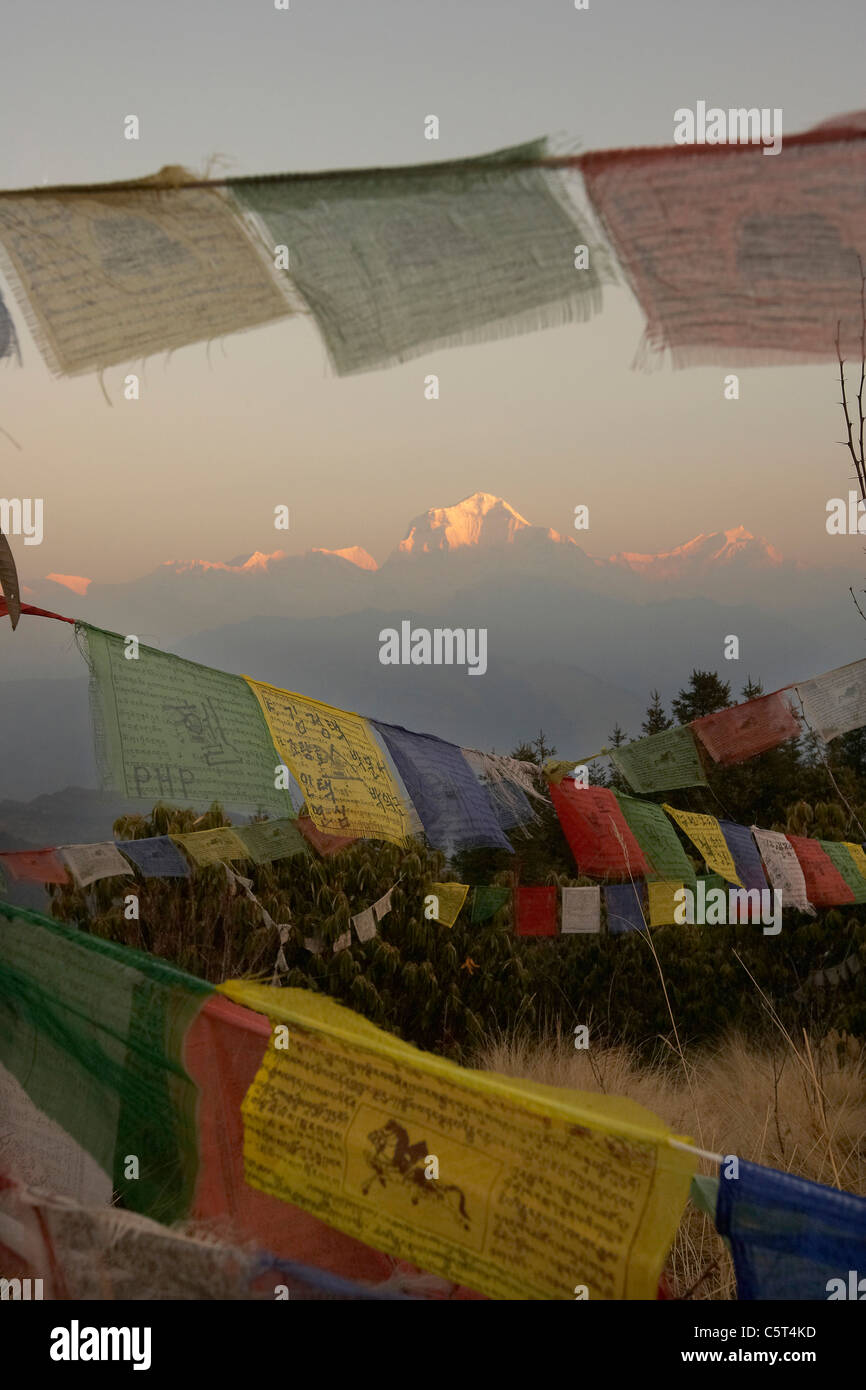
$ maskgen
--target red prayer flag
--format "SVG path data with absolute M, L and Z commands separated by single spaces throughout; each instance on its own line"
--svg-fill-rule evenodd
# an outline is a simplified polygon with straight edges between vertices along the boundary
M 519 886 L 516 893 L 516 933 L 522 936 L 540 936 L 547 937 L 557 935 L 557 889 L 553 886 Z
M 357 837 L 346 837 L 329 834 L 317 828 L 309 817 L 299 817 L 296 822 L 297 828 L 319 853 L 326 856 L 334 854 L 354 843 Z
M 713 760 L 723 765 L 739 763 L 775 747 L 800 733 L 799 720 L 783 692 L 779 691 L 720 711 L 692 721 L 691 727 Z
M 814 130 L 784 140 L 778 154 L 768 155 L 759 143 L 687 144 L 660 148 L 607 151 L 583 155 L 581 165 L 589 194 L 648 320 L 642 356 L 671 351 L 674 367 L 720 362 L 729 365 L 833 360 L 838 321 L 843 355 L 857 359 L 860 345 L 860 275 L 858 253 L 866 244 L 866 132 L 858 117 L 841 117 Z
M 0 853 L 0 863 L 6 865 L 15 880 L 50 884 L 65 884 L 71 881 L 66 868 L 53 848 L 46 849 L 5 852 Z
M 551 798 L 565 836 L 581 872 L 590 875 L 620 878 L 648 876 L 651 872 L 640 846 L 629 827 L 613 792 L 605 787 L 579 788 L 573 779 L 567 777 L 559 784 L 550 784 Z
M 787 839 L 793 847 L 803 872 L 808 900 L 816 907 L 831 906 L 855 902 L 855 895 L 817 840 L 807 837 L 787 835 Z

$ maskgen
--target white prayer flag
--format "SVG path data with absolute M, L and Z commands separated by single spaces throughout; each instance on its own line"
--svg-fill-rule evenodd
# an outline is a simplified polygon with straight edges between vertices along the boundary
M 70 845 L 60 847 L 59 852 L 78 885 L 84 887 L 102 878 L 117 876 L 133 876 L 129 863 L 123 858 L 112 841 L 98 844 Z
M 849 731 L 866 726 L 866 658 L 820 675 L 795 687 L 801 700 L 809 727 L 827 743 Z
M 802 869 L 793 847 L 783 833 L 764 830 L 752 825 L 751 830 L 759 850 L 770 884 L 781 893 L 782 907 L 793 907 L 814 916 L 816 911 L 807 898 L 805 880 Z
M 372 908 L 368 909 L 354 916 L 352 921 L 360 941 L 366 942 L 372 939 L 377 933 L 376 919 Z
M 384 917 L 391 909 L 391 896 L 393 892 L 393 887 L 383 897 L 373 904 L 372 908 L 376 921 L 381 921 Z
M 600 931 L 600 889 L 597 885 L 590 887 L 566 887 L 562 889 L 562 933 L 596 933 Z

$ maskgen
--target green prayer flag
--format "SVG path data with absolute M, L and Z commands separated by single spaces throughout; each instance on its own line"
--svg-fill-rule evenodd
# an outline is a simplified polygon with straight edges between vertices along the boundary
M 0 902 L 0 1061 L 24 1088 L 34 1104 L 70 1134 L 110 1176 L 126 1207 L 166 1224 L 185 1216 L 192 1200 L 198 1165 L 196 1112 L 197 1088 L 182 1066 L 184 1033 L 213 988 L 163 961 L 60 924 L 39 914 Z M 133 1155 L 138 1161 L 138 1178 L 126 1177 L 127 1159 Z
M 821 840 L 819 843 L 854 895 L 854 899 L 856 903 L 866 902 L 866 881 L 858 870 L 850 853 L 844 843 Z
M 689 725 L 672 728 L 610 750 L 610 756 L 617 769 L 636 793 L 648 793 L 707 784 L 694 735 Z
M 286 858 L 298 854 L 310 855 L 310 846 L 298 830 L 294 820 L 285 818 L 277 820 L 256 822 L 243 827 L 233 826 L 234 832 L 246 848 L 251 859 L 258 865 Z
M 79 622 L 75 627 L 91 672 L 91 715 L 98 764 L 104 786 L 134 799 L 206 808 L 213 802 L 255 813 L 266 809 L 285 816 L 292 809 L 288 791 L 274 788 L 280 759 L 255 696 L 243 679 L 140 644 L 133 648 L 133 640 Z
M 648 881 L 662 879 L 668 882 L 695 886 L 695 872 L 669 819 L 659 805 L 619 793 L 615 793 L 624 817 L 647 860 L 651 871 L 648 875 Z
M 479 886 L 474 888 L 471 916 L 471 922 L 476 923 L 485 921 L 492 917 L 509 899 L 511 892 L 510 888 L 497 886 Z
M 337 373 L 343 375 L 402 362 L 437 348 L 472 343 L 589 318 L 601 308 L 602 281 L 612 279 L 608 253 L 592 236 L 572 197 L 581 188 L 578 172 L 529 167 L 548 153 L 544 139 L 479 158 L 402 168 L 363 170 L 312 177 L 292 176 L 229 182 L 235 200 L 262 223 L 269 248 L 287 248 L 289 278 L 316 320 Z

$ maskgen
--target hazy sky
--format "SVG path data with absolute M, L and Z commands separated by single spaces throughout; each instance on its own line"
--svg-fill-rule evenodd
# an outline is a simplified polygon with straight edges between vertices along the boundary
M 1 494 L 45 497 L 44 545 L 16 550 L 24 583 L 52 571 L 109 580 L 133 577 L 170 558 L 227 559 L 257 549 L 364 546 L 380 560 L 398 543 L 411 516 L 479 489 L 502 495 L 531 520 L 569 532 L 576 503 L 590 505 L 591 530 L 577 538 L 593 553 L 666 549 L 700 532 L 743 524 L 807 561 L 861 563 L 859 544 L 826 537 L 825 503 L 848 487 L 833 366 L 740 370 L 741 400 L 722 399 L 723 367 L 641 374 L 630 369 L 644 323 L 630 292 L 608 289 L 603 313 L 587 324 L 425 357 L 402 367 L 341 380 L 330 375 L 316 327 L 300 319 L 148 361 L 140 402 L 123 402 L 121 368 L 106 372 L 107 406 L 95 375 L 64 382 L 49 377 L 8 294 L 22 341 L 25 368 L 0 371 L 0 424 L 21 446 L 20 453 L 0 434 Z M 866 14 L 859 0 L 728 0 L 592 0 L 584 13 L 569 0 L 437 0 L 292 0 L 289 12 L 274 11 L 272 0 L 147 0 L 138 4 L 81 0 L 76 5 L 5 7 L 0 186 L 131 178 L 177 163 L 199 170 L 217 154 L 226 172 L 245 173 L 413 162 L 476 154 L 545 134 L 575 138 L 583 148 L 671 143 L 675 108 L 704 99 L 711 105 L 782 107 L 786 134 L 862 105 Z M 422 379 L 429 370 L 441 375 L 441 400 L 425 402 Z M 272 530 L 273 506 L 292 508 L 290 536 Z M 140 117 L 141 141 L 123 140 L 123 117 Z M 427 113 L 441 118 L 439 143 L 422 138 Z

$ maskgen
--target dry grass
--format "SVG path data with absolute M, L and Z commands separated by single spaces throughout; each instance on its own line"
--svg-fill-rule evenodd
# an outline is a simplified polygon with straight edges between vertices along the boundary
M 695 1145 L 715 1153 L 730 1154 L 866 1196 L 866 1048 L 854 1039 L 831 1035 L 822 1045 L 781 1036 L 776 1050 L 762 1049 L 739 1036 L 732 1036 L 711 1051 L 648 1065 L 624 1047 L 574 1049 L 572 1037 L 555 1033 L 541 1039 L 502 1036 L 490 1039 L 474 1064 L 508 1075 L 578 1090 L 629 1097 L 664 1119 L 676 1133 L 691 1136 Z M 735 1283 L 730 1259 L 710 1220 L 688 1203 L 665 1272 L 675 1297 L 735 1298 Z M 699 1170 L 710 1174 L 715 1168 L 701 1159 Z

